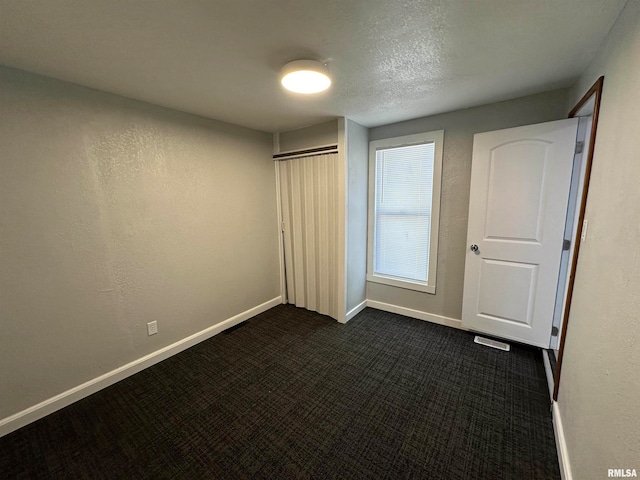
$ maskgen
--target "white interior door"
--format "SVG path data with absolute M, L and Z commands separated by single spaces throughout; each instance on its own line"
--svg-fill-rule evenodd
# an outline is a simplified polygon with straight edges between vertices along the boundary
M 471 330 L 546 348 L 549 346 L 558 278 L 577 129 L 578 118 L 557 121 L 478 134 L 474 136 L 469 214 L 467 254 L 465 266 L 462 324 Z

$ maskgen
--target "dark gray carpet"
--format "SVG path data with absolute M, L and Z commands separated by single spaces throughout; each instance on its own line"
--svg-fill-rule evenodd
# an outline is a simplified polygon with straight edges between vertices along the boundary
M 540 350 L 514 345 L 509 353 L 474 344 L 472 334 L 368 308 L 346 325 L 293 306 L 279 306 L 250 320 L 248 324 L 215 337 L 5 437 L 0 439 L 0 478 L 211 479 L 480 479 L 560 479 L 544 371 Z
M 553 350 L 552 349 L 548 349 L 547 348 L 546 353 L 548 357 L 551 369 L 551 372 L 555 375 L 556 368 L 557 362 L 555 354 Z

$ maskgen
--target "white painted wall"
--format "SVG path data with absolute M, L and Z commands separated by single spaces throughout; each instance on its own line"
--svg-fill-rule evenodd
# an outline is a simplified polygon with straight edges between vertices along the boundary
M 436 295 L 367 282 L 367 299 L 457 320 L 461 319 L 465 256 L 467 249 L 466 242 L 473 134 L 488 131 L 566 118 L 568 112 L 566 108 L 567 90 L 556 90 L 550 92 L 453 112 L 374 128 L 370 129 L 370 140 L 374 140 L 444 129 L 444 147 Z
M 270 135 L 157 107 L 12 69 L 0 69 L 0 420 L 280 295 L 279 286 L 275 184 Z M 145 323 L 156 319 L 160 333 L 148 338 Z
M 608 468 L 635 468 L 640 472 L 640 284 L 640 162 L 640 86 L 640 1 L 630 0 L 592 63 L 572 88 L 570 105 L 575 104 L 601 74 L 605 77 L 586 214 L 589 224 L 586 242 L 581 246 L 562 368 L 558 405 L 562 420 L 573 478 L 578 479 L 606 478 Z

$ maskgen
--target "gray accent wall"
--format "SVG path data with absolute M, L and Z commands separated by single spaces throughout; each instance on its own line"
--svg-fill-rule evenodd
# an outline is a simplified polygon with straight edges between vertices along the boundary
M 229 318 L 279 296 L 279 270 L 274 171 L 269 134 L 185 114 L 12 69 L 0 69 L 0 420 Z M 146 323 L 157 320 L 160 333 L 148 337 Z
M 399 306 L 454 319 L 461 320 L 465 253 L 467 248 L 466 243 L 473 135 L 477 133 L 561 119 L 567 116 L 567 90 L 562 89 L 503 102 L 378 127 L 370 129 L 370 141 L 444 129 L 444 145 L 437 281 L 435 295 L 371 282 L 367 282 L 367 299 Z
M 279 133 L 279 152 L 302 150 L 309 148 L 334 144 L 338 144 L 338 119 L 297 129 Z
M 585 216 L 589 222 L 586 241 L 581 245 L 566 340 L 558 402 L 568 450 L 573 479 L 606 478 L 608 469 L 640 469 L 640 255 L 639 251 L 640 225 L 640 9 L 640 1 L 629 1 L 594 60 L 571 89 L 570 106 L 575 105 L 601 75 L 605 76 L 590 184 Z
M 368 219 L 367 205 L 368 201 L 368 129 L 351 120 L 346 119 L 347 169 L 347 254 L 346 309 L 347 313 L 366 300 L 367 223 Z

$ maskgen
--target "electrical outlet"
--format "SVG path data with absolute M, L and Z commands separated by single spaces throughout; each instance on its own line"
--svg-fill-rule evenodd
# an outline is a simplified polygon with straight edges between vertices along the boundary
M 157 321 L 147 322 L 148 336 L 154 335 L 158 333 L 158 328 Z

